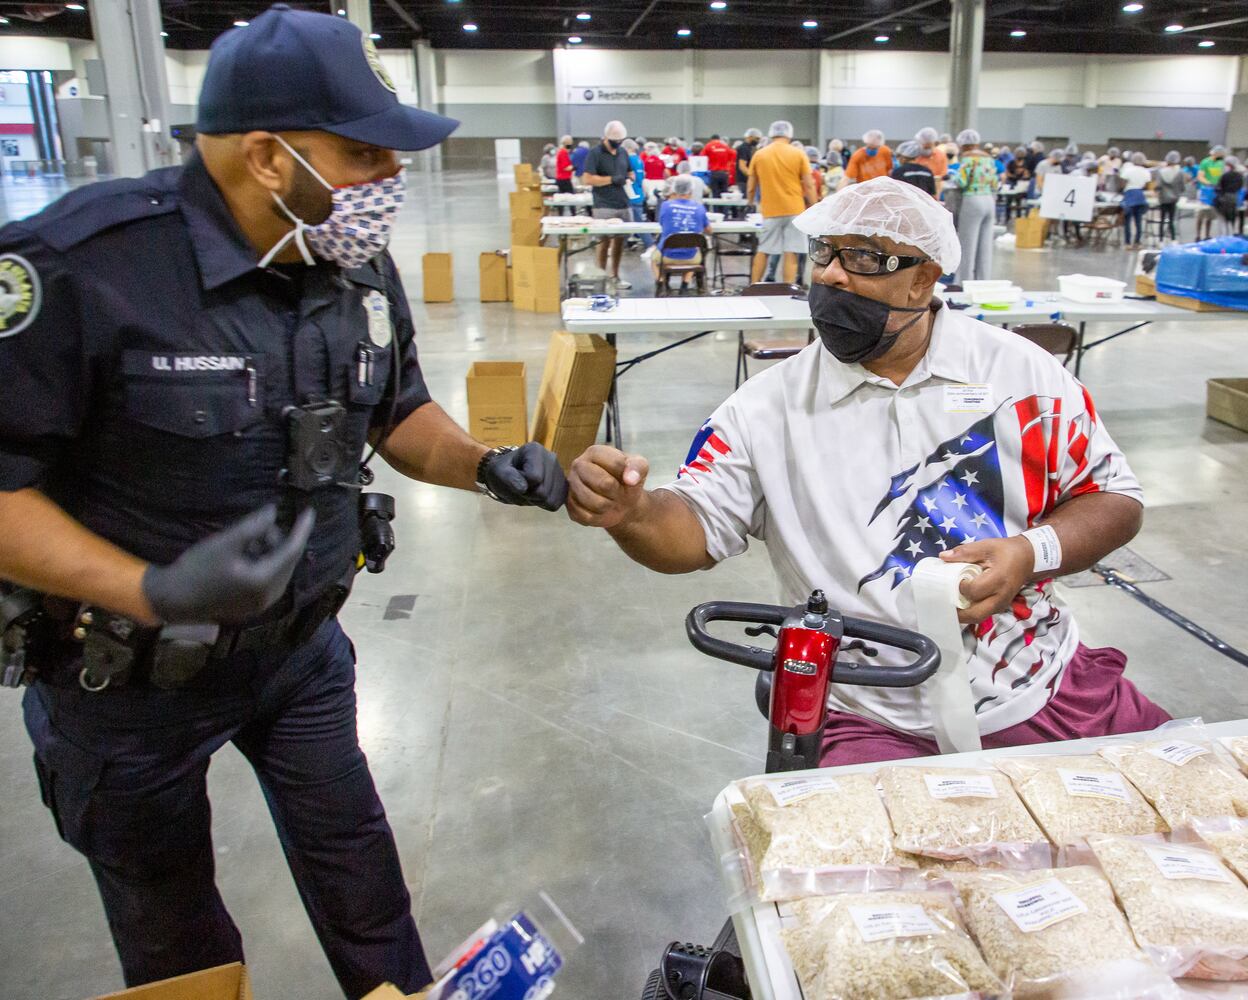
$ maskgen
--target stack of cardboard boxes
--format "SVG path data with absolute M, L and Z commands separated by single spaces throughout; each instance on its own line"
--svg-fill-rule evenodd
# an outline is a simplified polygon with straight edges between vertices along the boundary
M 559 313 L 561 297 L 560 257 L 557 249 L 541 247 L 541 218 L 544 212 L 540 178 L 527 163 L 514 166 L 517 189 L 510 194 L 511 212 L 511 241 L 510 262 L 513 278 L 512 300 L 517 309 L 534 312 Z
M 552 335 L 529 437 L 556 454 L 562 467 L 567 470 L 574 459 L 595 442 L 604 406 L 607 401 L 615 371 L 616 350 L 600 336 L 559 331 Z

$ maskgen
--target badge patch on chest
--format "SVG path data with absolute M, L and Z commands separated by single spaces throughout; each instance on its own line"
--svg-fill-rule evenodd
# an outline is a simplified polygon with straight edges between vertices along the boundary
M 28 326 L 37 317 L 41 304 L 41 287 L 38 274 L 30 263 L 20 256 L 13 254 L 2 254 L 0 258 L 0 339 L 15 335 Z
M 393 328 L 390 317 L 389 304 L 385 295 L 378 291 L 372 290 L 363 298 L 363 305 L 367 314 L 369 339 L 378 347 L 385 348 L 390 345 L 393 334 Z

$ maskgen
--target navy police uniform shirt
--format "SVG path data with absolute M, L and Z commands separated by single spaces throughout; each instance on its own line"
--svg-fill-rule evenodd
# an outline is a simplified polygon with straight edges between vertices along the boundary
M 359 552 L 356 490 L 337 485 L 302 494 L 281 484 L 287 446 L 286 407 L 333 399 L 347 407 L 352 457 L 361 456 L 370 430 L 384 429 L 390 414 L 394 381 L 392 337 L 398 340 L 402 376 L 393 415 L 395 425 L 430 400 L 418 362 L 411 316 L 394 263 L 387 253 L 350 272 L 326 262 L 257 269 L 255 251 L 241 233 L 198 154 L 183 166 L 156 170 L 139 179 L 99 183 L 72 192 L 36 215 L 0 230 L 0 492 L 38 487 L 91 530 L 144 560 L 167 564 L 193 543 L 266 503 L 276 503 L 287 519 L 308 503 L 317 510 L 316 530 L 291 583 L 295 607 L 304 604 L 345 575 Z M 372 379 L 361 378 L 360 351 L 372 359 Z

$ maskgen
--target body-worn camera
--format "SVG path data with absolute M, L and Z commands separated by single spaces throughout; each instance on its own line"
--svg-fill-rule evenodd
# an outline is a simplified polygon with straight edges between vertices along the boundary
M 284 414 L 288 422 L 288 449 L 285 473 L 285 483 L 293 489 L 311 491 L 338 483 L 355 483 L 360 456 L 351 448 L 347 409 L 335 401 L 324 401 L 287 408 Z

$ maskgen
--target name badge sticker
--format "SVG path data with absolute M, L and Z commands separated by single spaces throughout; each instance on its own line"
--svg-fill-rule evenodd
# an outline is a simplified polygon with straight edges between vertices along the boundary
M 950 413 L 987 413 L 993 410 L 992 388 L 990 384 L 956 384 L 944 386 L 944 411 Z

